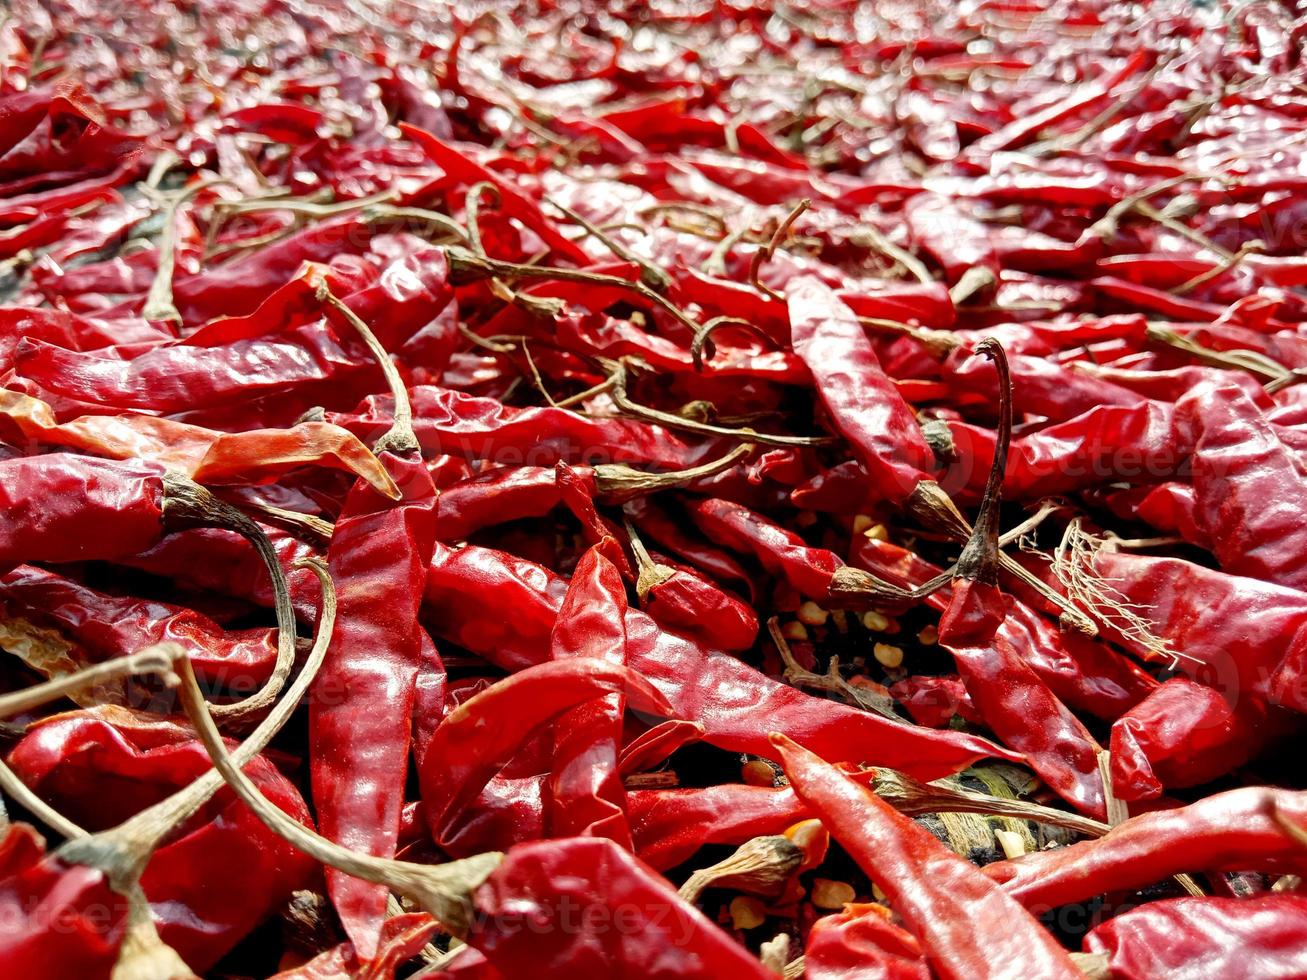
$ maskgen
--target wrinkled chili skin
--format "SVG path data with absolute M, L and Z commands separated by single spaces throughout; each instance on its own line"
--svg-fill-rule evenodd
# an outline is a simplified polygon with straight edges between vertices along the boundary
M 1106 837 L 985 866 L 983 871 L 1027 907 L 1047 908 L 1080 901 L 1109 890 L 1139 888 L 1172 874 L 1202 870 L 1263 869 L 1280 873 L 1301 874 L 1307 867 L 1307 852 L 1289 838 L 1273 815 L 1276 811 L 1302 827 L 1307 809 L 1302 793 L 1261 787 L 1250 787 L 1209 796 L 1185 807 L 1140 814 L 1120 825 Z
M 1081 975 L 1059 943 L 966 859 L 959 857 L 924 829 L 844 774 L 784 737 L 773 737 L 791 784 L 859 865 L 878 884 L 930 959 L 934 973 L 942 977 L 1009 977 L 1019 970 L 1034 969 L 1041 976 L 1074 978 Z
M 1095 928 L 1084 939 L 1085 952 L 1106 955 L 1113 976 L 1131 980 L 1142 980 L 1163 975 L 1289 977 L 1307 972 L 1307 898 L 1292 894 L 1267 894 L 1242 899 L 1185 897 L 1153 902 L 1126 912 Z
M 604 836 L 631 851 L 631 834 L 625 810 L 625 792 L 618 769 L 624 698 L 612 693 L 574 707 L 557 720 L 554 738 L 554 758 L 548 781 L 547 823 L 551 837 Z M 551 635 L 551 655 L 554 660 L 587 657 L 624 665 L 627 659 L 624 617 L 627 606 L 625 587 L 619 571 L 606 557 L 604 543 L 590 547 L 575 569 Z
M 384 857 L 394 855 L 411 738 L 410 728 L 422 647 L 417 615 L 433 550 L 436 521 L 436 491 L 424 461 L 384 452 L 379 457 L 405 496 L 396 503 L 360 481 L 354 485 L 335 526 L 328 555 L 339 603 L 336 625 L 326 659 L 310 693 L 310 729 L 314 799 L 324 835 L 351 848 Z M 386 889 L 328 870 L 328 889 L 361 958 L 370 959 L 376 949 L 386 901 Z
M 896 502 L 902 500 L 934 469 L 934 457 L 909 407 L 882 370 L 865 332 L 848 308 L 820 281 L 807 277 L 789 285 L 787 295 L 794 346 L 814 376 L 818 392 L 837 430 L 852 444 L 878 495 Z
M 920 778 L 939 778 L 987 756 L 1019 761 L 1022 757 L 975 736 L 959 732 L 936 732 L 899 724 L 871 713 L 813 697 L 767 677 L 731 655 L 699 646 L 693 639 L 662 631 L 650 617 L 636 610 L 628 610 L 626 617 L 629 664 L 665 692 L 676 717 L 703 724 L 707 740 L 726 750 L 770 754 L 766 725 L 785 728 L 808 745 L 835 757 L 865 761 L 905 770 Z M 426 610 L 437 633 L 506 669 L 515 670 L 542 662 L 565 587 L 563 581 L 539 565 L 474 545 L 455 550 L 438 548 L 427 580 Z M 493 611 L 510 602 L 518 614 L 507 621 Z
M 582 976 L 684 978 L 746 977 L 761 980 L 771 975 L 752 955 L 681 898 L 667 882 L 610 841 L 600 838 L 572 838 L 518 845 L 473 896 L 480 916 L 470 941 L 502 973 L 511 976 L 543 970 L 552 975 L 567 972 Z M 626 926 L 615 916 L 624 908 Z
M 162 936 L 197 971 L 209 968 L 313 874 L 313 862 L 267 829 L 243 804 L 224 791 L 153 853 L 140 880 Z M 101 709 L 65 714 L 37 724 L 8 756 L 9 765 L 28 784 L 63 813 L 92 830 L 105 829 L 178 790 L 208 770 L 210 761 L 202 746 L 183 728 L 165 720 L 124 721 Z M 277 807 L 301 822 L 309 822 L 309 812 L 297 789 L 262 755 L 246 766 L 250 776 Z M 242 875 L 224 874 L 234 860 L 242 868 Z M 101 910 L 125 904 L 120 897 L 113 898 Z
M 819 918 L 808 935 L 804 957 L 805 975 L 813 980 L 843 980 L 854 977 L 875 977 L 887 980 L 928 980 L 930 972 L 917 941 L 910 933 L 891 922 L 883 907 L 848 905 L 843 912 Z
M 0 602 L 10 615 L 23 614 L 38 622 L 51 624 L 101 658 L 163 642 L 179 642 L 187 651 L 198 677 L 207 682 L 243 687 L 262 684 L 272 671 L 277 655 L 276 630 L 269 628 L 226 631 L 208 617 L 191 609 L 160 602 L 113 595 L 97 591 L 79 582 L 35 566 L 21 565 L 0 578 Z
M 35 561 L 62 562 L 126 557 L 146 550 L 158 542 L 163 533 L 163 488 L 161 472 L 149 466 L 60 453 L 0 460 L 0 567 Z

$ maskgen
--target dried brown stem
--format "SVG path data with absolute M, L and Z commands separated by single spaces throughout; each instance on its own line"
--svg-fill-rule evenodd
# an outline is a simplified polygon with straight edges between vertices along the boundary
M 392 426 L 377 441 L 373 448 L 374 453 L 389 451 L 398 455 L 417 454 L 421 449 L 412 425 L 412 411 L 406 387 L 388 353 L 364 321 L 340 299 L 333 295 L 324 282 L 319 286 L 318 298 L 341 314 L 359 335 L 383 372 L 394 401 Z
M 763 263 L 770 260 L 779 246 L 788 235 L 795 221 L 811 207 L 811 201 L 805 198 L 798 203 L 778 226 L 768 242 L 762 246 L 754 253 L 750 264 L 748 281 L 751 286 L 774 299 L 783 300 L 782 296 L 759 281 L 759 276 Z
M 261 527 L 238 510 L 187 478 L 176 474 L 166 474 L 164 478 L 163 513 L 165 526 L 175 530 L 197 527 L 217 527 L 234 531 L 244 537 L 253 545 L 269 572 L 274 596 L 274 605 L 278 627 L 278 653 L 273 672 L 260 690 L 238 702 L 214 707 L 215 714 L 225 719 L 237 719 L 267 707 L 275 701 L 293 668 L 295 655 L 295 618 L 284 573 L 273 545 Z
M 752 443 L 743 443 L 719 459 L 681 470 L 658 473 L 651 473 L 635 469 L 624 464 L 600 464 L 594 467 L 596 490 L 607 502 L 621 503 L 656 491 L 684 486 L 696 480 L 712 476 L 725 471 L 751 456 L 757 449 Z
M 130 676 L 151 673 L 160 676 L 168 687 L 179 683 L 173 671 L 173 663 L 185 651 L 175 642 L 163 642 L 122 657 L 100 663 L 19 691 L 0 696 L 0 718 L 8 718 L 28 711 L 69 694 L 113 680 Z

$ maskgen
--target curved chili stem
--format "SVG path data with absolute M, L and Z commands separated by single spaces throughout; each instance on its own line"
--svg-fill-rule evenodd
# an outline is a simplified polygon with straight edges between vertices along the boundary
M 943 358 L 961 345 L 961 341 L 947 332 L 927 329 L 887 318 L 858 316 L 857 320 L 862 325 L 907 336 L 923 345 L 934 356 Z
M 57 852 L 67 860 L 99 868 L 112 877 L 141 871 L 155 847 L 175 827 L 196 812 L 223 784 L 223 779 L 217 770 L 210 770 L 189 785 L 114 828 L 65 845 Z M 264 749 L 297 709 L 323 662 L 334 631 L 337 604 L 334 585 L 324 564 L 318 559 L 304 559 L 295 565 L 313 571 L 318 577 L 322 590 L 318 631 L 303 668 L 283 697 L 253 731 L 235 753 L 242 766 Z M 188 656 L 181 650 L 174 662 L 181 685 L 188 676 L 194 677 Z
M 294 664 L 296 634 L 294 613 L 285 576 L 272 543 L 259 525 L 234 507 L 220 500 L 198 484 L 178 474 L 165 474 L 162 510 L 165 524 L 174 530 L 192 527 L 218 527 L 237 532 L 252 544 L 267 568 L 271 579 L 278 630 L 278 654 L 272 673 L 261 689 L 245 699 L 231 704 L 215 706 L 214 713 L 225 719 L 239 718 L 266 707 L 275 701 L 290 674 Z
M 448 215 L 427 209 L 386 204 L 374 204 L 364 208 L 361 216 L 364 223 L 377 224 L 390 220 L 423 222 L 467 244 L 471 244 L 469 232 Z M 429 240 L 432 236 L 429 231 L 423 236 Z
M 298 536 L 306 536 L 316 543 L 329 543 L 334 531 L 334 523 L 318 517 L 255 501 L 240 501 L 236 506 L 243 510 L 257 514 L 263 518 L 265 523 L 275 527 L 280 527 Z
M 746 329 L 760 337 L 767 345 L 774 349 L 780 349 L 780 346 L 775 339 L 762 328 L 745 319 L 731 316 L 718 316 L 707 321 L 697 329 L 692 340 L 690 351 L 696 372 L 702 371 L 705 348 L 709 360 L 715 356 L 715 346 L 711 339 L 711 334 L 721 327 L 732 326 Z
M 394 399 L 393 420 L 390 429 L 378 439 L 373 448 L 375 453 L 390 451 L 400 455 L 417 453 L 421 449 L 412 425 L 412 410 L 406 387 L 388 353 L 364 321 L 342 301 L 323 283 L 318 288 L 318 298 L 340 313 L 357 332 L 381 368 Z
M 316 860 L 368 881 L 383 884 L 420 905 L 455 935 L 465 935 L 471 923 L 471 894 L 498 865 L 503 856 L 495 851 L 442 865 L 432 866 L 376 857 L 356 852 L 323 838 L 274 806 L 242 771 L 243 758 L 228 753 L 200 691 L 188 658 L 179 664 L 182 704 L 215 766 L 230 788 L 269 829 Z
M 786 238 L 794 222 L 811 207 L 811 200 L 805 198 L 798 203 L 778 226 L 769 241 L 755 252 L 751 260 L 749 272 L 749 284 L 772 299 L 783 300 L 782 296 L 759 281 L 759 275 L 762 264 L 773 256 L 776 249 Z
M 622 363 L 600 358 L 600 362 L 608 370 L 611 382 L 610 396 L 619 410 L 632 416 L 659 423 L 668 427 L 715 436 L 724 436 L 754 443 L 777 446 L 807 446 L 826 445 L 833 441 L 831 437 L 784 436 L 757 432 L 751 429 L 736 429 L 698 422 L 632 402 L 626 394 L 626 368 Z
M 1255 375 L 1267 385 L 1268 393 L 1274 385 L 1276 391 L 1295 375 L 1290 369 L 1260 352 L 1240 349 L 1221 351 L 1214 350 L 1176 332 L 1163 323 L 1151 322 L 1146 329 L 1146 336 L 1149 341 L 1161 343 L 1189 354 L 1201 362 L 1225 369 L 1242 370 Z
M 468 236 L 468 241 L 472 250 L 479 256 L 486 256 L 479 228 L 479 214 L 480 200 L 483 193 L 488 193 L 497 206 L 500 202 L 499 190 L 491 183 L 487 181 L 481 181 L 472 185 L 467 192 L 465 198 L 465 206 Z
M 1016 799 L 1008 799 L 948 785 L 945 781 L 923 783 L 895 770 L 876 767 L 873 788 L 875 792 L 902 813 L 912 816 L 943 812 L 959 812 L 1011 817 L 1069 829 L 1090 837 L 1100 837 L 1110 831 L 1111 825 L 1078 814 Z
M 733 247 L 746 237 L 749 233 L 749 227 L 742 227 L 724 235 L 714 248 L 708 259 L 701 264 L 700 269 L 706 274 L 721 278 L 727 278 L 726 259 Z
M 162 320 L 180 323 L 183 318 L 174 303 L 172 286 L 175 264 L 176 240 L 175 220 L 177 212 L 181 205 L 209 187 L 219 184 L 229 184 L 233 182 L 226 178 L 207 179 L 168 195 L 164 215 L 164 224 L 160 241 L 157 269 L 141 313 L 145 320 Z
M 955 576 L 996 585 L 999 560 L 999 521 L 1003 479 L 1005 474 L 1013 424 L 1012 383 L 1007 358 L 1002 346 L 995 338 L 988 337 L 975 347 L 976 353 L 990 357 L 994 362 L 998 377 L 999 419 L 995 450 L 980 509 L 970 536 L 955 566 Z
M 184 962 L 159 936 L 139 880 L 154 852 L 166 837 L 198 811 L 225 784 L 219 774 L 212 769 L 191 784 L 112 829 L 91 835 L 65 820 L 63 829 L 52 823 L 52 829 L 72 831 L 67 842 L 54 853 L 64 863 L 82 864 L 102 871 L 110 887 L 128 901 L 126 930 L 113 976 L 163 976 L 181 978 L 194 976 Z M 323 588 L 318 634 L 304 668 L 284 698 L 259 725 L 236 753 L 242 765 L 262 751 L 295 711 L 324 660 L 334 626 L 336 605 L 334 588 L 324 565 L 314 558 L 296 564 L 314 570 Z M 193 679 L 189 659 L 179 646 L 172 662 Z
M 159 675 L 169 687 L 175 686 L 178 680 L 173 672 L 173 664 L 184 650 L 175 642 L 164 642 L 146 647 L 131 654 L 100 663 L 19 691 L 0 696 L 0 718 L 7 718 L 25 712 L 71 693 L 124 677 L 148 673 Z
M 608 502 L 623 503 L 638 496 L 643 496 L 656 491 L 683 486 L 698 479 L 712 476 L 729 469 L 756 452 L 756 446 L 747 442 L 736 447 L 723 457 L 698 466 L 670 472 L 652 473 L 635 469 L 624 464 L 599 464 L 594 467 L 595 488 Z
M 448 246 L 445 251 L 450 264 L 451 278 L 456 283 L 498 278 L 508 279 L 519 278 L 550 279 L 628 289 L 664 309 L 692 332 L 698 332 L 699 324 L 670 300 L 641 281 L 632 282 L 619 276 L 551 266 L 535 266 L 503 261 L 453 246 Z
M 645 603 L 651 590 L 671 578 L 675 573 L 675 569 L 657 562 L 651 556 L 629 520 L 623 521 L 638 568 L 636 587 L 638 597 L 641 603 Z
M 547 202 L 574 223 L 579 225 L 621 259 L 638 265 L 641 270 L 641 280 L 649 287 L 663 293 L 669 290 L 673 284 L 671 277 L 656 264 L 634 253 L 575 211 L 547 197 Z

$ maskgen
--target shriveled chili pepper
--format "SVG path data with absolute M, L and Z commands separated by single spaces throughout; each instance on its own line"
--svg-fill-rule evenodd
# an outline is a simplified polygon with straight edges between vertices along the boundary
M 1057 697 L 1069 707 L 1112 721 L 1148 696 L 1157 686 L 1157 682 L 1126 658 L 1099 641 L 1072 631 L 1060 631 L 1024 601 L 1015 598 L 995 638 L 1004 638 Z M 910 588 L 938 576 L 940 569 L 903 548 L 887 542 L 864 538 L 853 552 L 854 561 L 890 581 Z M 945 597 L 942 591 L 925 600 L 932 608 L 944 609 Z
M 277 659 L 277 630 L 265 628 L 226 630 L 200 612 L 167 603 L 102 593 L 74 579 L 35 566 L 21 565 L 0 578 L 0 601 L 11 615 L 27 615 L 36 621 L 53 624 L 65 635 L 77 641 L 99 659 L 166 641 L 178 642 L 189 653 L 198 675 L 207 682 L 240 688 L 258 687 L 270 677 Z
M 341 597 L 336 632 L 309 702 L 313 793 L 323 833 L 328 839 L 377 857 L 394 856 L 408 762 L 411 722 L 423 646 L 418 611 L 436 534 L 436 490 L 419 452 L 404 388 L 379 341 L 348 306 L 327 293 L 327 304 L 351 323 L 381 363 L 395 397 L 394 422 L 375 444 L 380 460 L 402 495 L 398 501 L 378 493 L 363 480 L 356 481 L 334 526 L 327 558 Z M 333 870 L 327 872 L 329 894 L 359 957 L 366 962 L 377 953 L 387 896 L 385 888 Z
M 700 638 L 714 648 L 729 651 L 750 649 L 758 635 L 758 619 L 752 609 L 693 570 L 668 564 L 651 556 L 628 523 L 632 549 L 636 558 L 638 573 L 636 586 L 642 608 L 662 626 Z
M 1307 898 L 1293 894 L 1268 894 L 1239 899 L 1212 897 L 1185 897 L 1153 902 L 1127 911 L 1092 929 L 1084 939 L 1085 952 L 1103 956 L 1113 976 L 1129 980 L 1190 973 L 1230 976 L 1293 976 L 1307 970 Z
M 546 820 L 551 837 L 602 836 L 631 850 L 631 838 L 625 811 L 625 794 L 617 767 L 625 699 L 618 693 L 592 699 L 561 714 L 555 725 L 553 764 L 548 778 Z M 588 549 L 575 569 L 551 636 L 551 657 L 556 661 L 582 657 L 625 666 L 627 659 L 624 617 L 626 609 L 625 586 L 618 569 L 605 557 L 609 549 L 601 543 Z
M 883 373 L 863 327 L 827 286 L 807 277 L 788 287 L 788 301 L 794 347 L 813 375 L 819 393 L 836 429 L 852 444 L 878 495 L 899 502 L 934 471 L 934 457 L 909 407 Z
M 1127 802 L 1160 796 L 1164 787 L 1179 788 L 1207 783 L 1248 762 L 1287 728 L 1286 719 L 1255 695 L 1243 694 L 1231 705 L 1221 692 L 1181 677 L 1172 677 L 1113 724 L 1111 736 L 1111 769 L 1113 794 Z
M 588 657 L 571 657 L 527 668 L 489 688 L 449 712 L 434 733 L 427 747 L 420 776 L 427 821 L 437 842 L 447 835 L 451 822 L 519 748 L 524 740 L 547 722 L 598 697 L 623 691 L 635 708 L 670 716 L 672 709 L 654 687 L 629 668 Z M 466 750 L 454 758 L 451 746 L 456 743 Z
M 594 976 L 621 976 L 713 978 L 728 975 L 762 979 L 772 975 L 753 956 L 677 895 L 671 885 L 612 842 L 601 838 L 572 838 L 519 845 L 474 896 L 482 914 L 469 939 L 497 969 L 509 976 L 524 971 L 573 972 Z
M 1074 978 L 1081 975 L 1063 948 L 1037 921 L 965 859 L 952 852 L 927 831 L 839 771 L 783 735 L 771 736 L 795 792 L 805 799 L 835 837 L 879 887 L 921 945 L 935 973 L 942 977 L 1008 976 L 1017 970 L 1037 969 L 1041 976 Z
M 691 639 L 661 631 L 650 617 L 631 609 L 626 616 L 629 664 L 663 689 L 677 717 L 703 724 L 707 740 L 726 749 L 767 754 L 766 725 L 780 726 L 832 756 L 865 759 L 931 778 L 953 772 L 982 757 L 1021 758 L 984 740 L 961 733 L 933 731 L 893 722 L 881 716 L 815 698 L 776 682 L 729 655 L 702 648 Z M 563 583 L 542 567 L 470 545 L 455 552 L 437 551 L 427 582 L 426 602 L 435 630 L 505 669 L 514 670 L 544 661 L 548 639 L 564 589 Z M 511 597 L 518 614 L 510 621 L 495 617 L 492 610 Z
M 922 956 L 920 944 L 912 934 L 892 922 L 888 910 L 879 905 L 850 905 L 842 912 L 818 919 L 809 933 L 804 952 L 805 975 L 813 980 L 843 980 L 855 977 L 878 977 L 887 980 L 927 980 L 931 973 Z
M 1172 874 L 1191 871 L 1253 869 L 1299 874 L 1307 867 L 1307 851 L 1285 831 L 1281 819 L 1303 827 L 1307 809 L 1302 793 L 1265 787 L 1250 787 L 1209 796 L 1188 806 L 1142 814 L 1119 825 L 1104 837 L 985 866 L 982 871 L 1028 908 L 1044 909 L 1083 900 L 1104 892 L 1143 887 Z
M 1236 386 L 1200 386 L 1176 403 L 1177 424 L 1191 429 L 1194 449 L 1190 462 L 1196 522 L 1212 543 L 1221 566 L 1228 571 L 1300 589 L 1307 587 L 1307 577 L 1300 563 L 1302 523 L 1298 518 L 1307 488 L 1299 463 L 1299 453 L 1285 445 L 1265 417 L 1265 409 Z
M 307 880 L 312 863 L 268 831 L 238 802 L 225 793 L 163 846 L 156 849 L 140 881 L 156 914 L 161 937 L 195 969 L 206 969 Z M 8 756 L 9 765 L 40 796 L 91 830 L 107 829 L 181 788 L 210 768 L 203 748 L 180 727 L 167 722 L 139 721 L 120 708 L 60 715 L 33 728 Z M 257 757 L 246 769 L 267 795 L 295 819 L 308 820 L 308 811 L 297 790 L 265 757 Z M 234 862 L 242 869 L 239 875 L 230 874 Z

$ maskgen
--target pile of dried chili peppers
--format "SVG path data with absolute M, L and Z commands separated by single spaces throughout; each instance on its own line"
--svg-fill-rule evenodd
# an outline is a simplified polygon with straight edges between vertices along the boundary
M 1252 978 L 1307 977 L 1307 782 L 1296 756 L 1307 700 L 1307 15 L 1296 2 L 1049 0 L 575 0 L 529 3 L 13 0 L 0 18 L 0 969 L 4 977 L 567 978 Z

